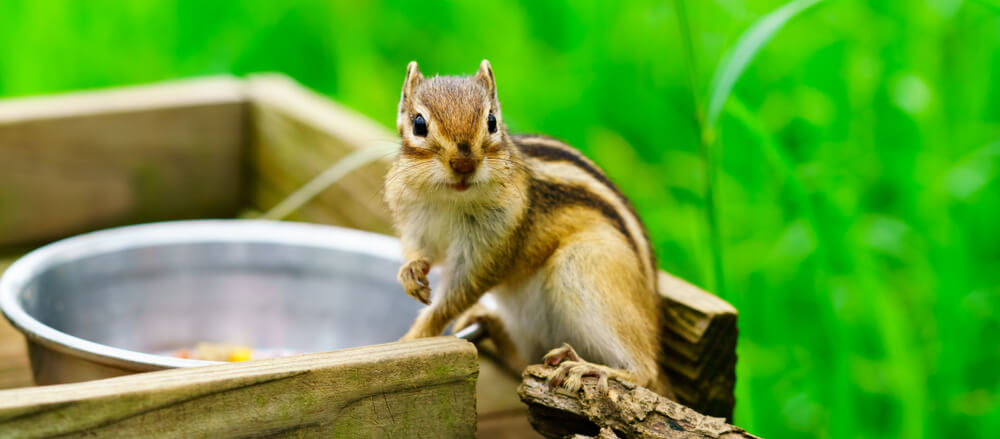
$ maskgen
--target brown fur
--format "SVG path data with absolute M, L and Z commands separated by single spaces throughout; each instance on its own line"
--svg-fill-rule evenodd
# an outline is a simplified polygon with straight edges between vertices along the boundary
M 474 321 L 485 308 L 476 305 L 485 292 L 492 291 L 499 305 L 495 315 L 480 316 L 497 338 L 511 341 L 517 352 L 507 352 L 514 359 L 538 362 L 546 351 L 569 341 L 585 358 L 627 371 L 637 383 L 665 390 L 665 378 L 658 373 L 659 341 L 655 260 L 646 232 L 629 202 L 592 162 L 562 142 L 538 136 L 510 136 L 503 125 L 492 67 L 484 60 L 476 76 L 424 78 L 413 61 L 408 67 L 396 121 L 402 140 L 401 152 L 386 179 L 385 196 L 403 245 L 406 262 L 400 271 L 399 279 L 408 293 L 428 304 L 404 339 L 438 335 L 463 312 L 463 321 Z M 425 279 L 429 265 L 444 265 L 443 277 L 433 297 Z M 428 135 L 416 136 L 412 126 L 418 114 L 427 121 Z M 457 172 L 453 167 L 471 162 L 477 167 L 472 174 Z M 497 133 L 489 133 L 486 121 L 490 112 L 497 118 Z

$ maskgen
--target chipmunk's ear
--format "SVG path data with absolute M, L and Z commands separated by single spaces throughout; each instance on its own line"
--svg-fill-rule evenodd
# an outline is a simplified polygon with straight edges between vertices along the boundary
M 411 61 L 407 67 L 407 72 L 402 91 L 402 101 L 408 100 L 413 94 L 413 90 L 423 81 L 424 77 L 420 72 L 416 61 Z
M 497 90 L 493 70 L 489 61 L 485 59 L 481 62 L 478 72 L 475 77 L 479 81 L 486 86 L 493 100 L 497 101 Z

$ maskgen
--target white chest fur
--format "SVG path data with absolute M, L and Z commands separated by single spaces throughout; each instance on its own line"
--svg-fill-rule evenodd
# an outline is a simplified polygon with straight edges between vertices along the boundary
M 415 204 L 409 210 L 404 232 L 416 238 L 421 246 L 432 251 L 436 260 L 445 262 L 462 254 L 466 260 L 483 257 L 493 251 L 502 239 L 506 238 L 514 223 L 514 214 L 508 207 L 497 204 L 456 202 L 452 200 L 439 201 L 427 200 Z

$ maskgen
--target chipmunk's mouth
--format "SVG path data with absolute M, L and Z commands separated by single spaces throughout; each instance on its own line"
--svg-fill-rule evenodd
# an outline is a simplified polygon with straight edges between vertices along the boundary
M 451 187 L 455 190 L 460 192 L 464 191 L 468 189 L 470 185 L 468 181 L 465 179 L 463 179 L 456 183 L 451 184 Z

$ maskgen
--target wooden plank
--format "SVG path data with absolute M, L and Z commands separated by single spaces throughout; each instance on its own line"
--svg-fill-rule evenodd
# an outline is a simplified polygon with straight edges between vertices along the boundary
M 691 342 L 696 342 L 702 339 L 712 322 L 711 317 L 719 315 L 736 315 L 737 311 L 732 305 L 718 297 L 692 285 L 681 279 L 664 272 L 660 272 L 659 283 L 662 296 L 667 300 L 666 311 L 671 320 L 679 322 L 676 326 L 679 335 Z
M 540 439 L 545 438 L 541 434 L 534 430 L 529 421 L 527 416 L 528 412 L 527 407 L 515 412 L 505 413 L 497 413 L 487 417 L 480 416 L 477 425 L 477 432 L 476 437 L 479 439 Z M 525 405 L 519 403 L 522 407 Z
M 251 206 L 265 212 L 338 160 L 359 148 L 371 147 L 386 142 L 399 142 L 395 134 L 374 122 L 302 87 L 284 76 L 276 75 L 250 76 L 248 91 L 251 104 Z M 343 178 L 293 215 L 289 219 L 340 225 L 391 234 L 392 229 L 388 213 L 381 198 L 383 178 L 390 164 L 390 156 L 382 160 L 363 167 Z
M 0 316 L 0 389 L 5 389 L 32 386 L 33 382 L 25 340 L 21 333 L 14 328 L 6 319 Z M 21 252 L 13 252 L 0 255 L 0 276 L 20 256 Z
M 33 381 L 25 341 L 22 335 L 4 319 L 0 317 L 0 389 L 7 389 L 33 386 Z
M 223 437 L 254 436 L 395 437 L 472 437 L 475 433 L 476 350 L 472 344 L 452 337 L 438 337 L 418 340 L 274 359 L 196 368 L 160 371 L 82 383 L 0 391 L 0 430 L 10 437 L 30 438 L 58 435 L 65 437 Z
M 735 376 L 737 329 L 737 310 L 725 301 L 674 276 L 661 271 L 659 281 L 661 298 L 662 330 L 661 339 L 663 344 L 664 356 L 660 362 L 662 369 L 669 377 L 678 401 L 701 413 L 731 420 L 735 403 Z
M 242 200 L 243 146 L 245 142 L 246 106 L 242 82 L 234 78 L 220 77 L 52 96 L 0 101 L 0 246 L 46 241 L 80 232 L 117 225 L 154 220 L 233 216 Z
M 489 352 L 491 341 L 485 340 L 479 347 L 479 378 L 477 382 L 477 437 L 481 439 L 525 439 L 542 438 L 539 434 L 532 429 L 527 419 L 528 409 L 518 398 L 516 390 L 520 382 L 519 376 L 500 365 Z

